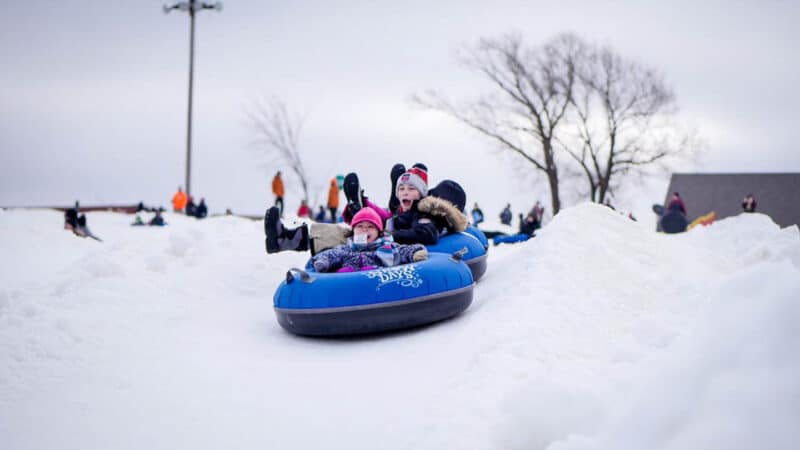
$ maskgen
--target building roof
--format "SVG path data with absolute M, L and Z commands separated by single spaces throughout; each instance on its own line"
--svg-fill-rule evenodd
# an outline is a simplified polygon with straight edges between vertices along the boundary
M 717 220 L 742 213 L 741 203 L 746 195 L 753 194 L 757 203 L 757 212 L 769 215 L 776 223 L 782 227 L 800 224 L 800 173 L 739 173 L 723 174 L 701 173 L 677 173 L 672 175 L 664 204 L 666 205 L 673 192 L 678 192 L 686 205 L 689 222 L 714 210 Z

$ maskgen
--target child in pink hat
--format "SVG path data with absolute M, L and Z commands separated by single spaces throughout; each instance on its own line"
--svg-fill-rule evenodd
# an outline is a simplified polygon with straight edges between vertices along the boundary
M 427 259 L 427 251 L 422 244 L 402 245 L 393 242 L 390 236 L 383 236 L 383 221 L 376 211 L 371 208 L 363 208 L 354 215 L 351 222 L 353 234 L 348 243 L 319 253 L 312 257 L 308 264 L 318 272 L 348 272 L 370 270 L 380 267 L 388 267 Z

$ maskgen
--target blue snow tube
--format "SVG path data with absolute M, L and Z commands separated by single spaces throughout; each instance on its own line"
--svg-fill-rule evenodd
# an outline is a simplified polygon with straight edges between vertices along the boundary
M 532 236 L 528 234 L 518 233 L 519 234 L 500 236 L 495 236 L 493 240 L 494 244 L 498 245 L 502 243 L 515 243 L 524 242 L 530 239 Z
M 476 237 L 481 243 L 488 252 L 489 246 L 489 241 L 486 236 L 481 230 L 474 226 L 470 225 L 464 230 L 470 234 Z
M 418 326 L 449 318 L 465 310 L 472 302 L 474 281 L 469 267 L 456 256 L 430 252 L 428 260 L 420 262 L 359 272 L 339 273 L 318 273 L 310 269 L 291 269 L 273 296 L 274 307 L 279 324 L 288 331 L 299 335 L 328 336 L 366 334 Z
M 469 267 L 476 282 L 481 278 L 486 271 L 487 267 L 487 257 L 488 241 L 481 231 L 469 226 L 466 231 L 458 233 L 450 233 L 440 236 L 437 244 L 425 246 L 430 253 L 434 252 L 451 254 L 462 250 L 466 247 L 466 252 L 463 256 L 463 260 Z M 475 235 L 479 233 L 483 237 L 483 241 Z M 470 227 L 474 230 L 470 232 Z

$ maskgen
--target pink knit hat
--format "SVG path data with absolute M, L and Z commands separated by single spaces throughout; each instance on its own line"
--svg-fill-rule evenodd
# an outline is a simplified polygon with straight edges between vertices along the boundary
M 383 232 L 383 226 L 382 221 L 380 217 L 377 212 L 370 207 L 364 207 L 357 212 L 353 217 L 351 221 L 351 226 L 354 227 L 361 222 L 368 222 L 374 225 L 379 231 Z

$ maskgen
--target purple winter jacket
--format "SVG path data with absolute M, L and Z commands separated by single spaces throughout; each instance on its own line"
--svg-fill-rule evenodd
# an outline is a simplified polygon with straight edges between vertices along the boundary
M 364 246 L 357 246 L 351 243 L 332 248 L 319 253 L 310 259 L 307 266 L 312 267 L 318 272 L 347 272 L 373 269 L 377 267 L 386 267 L 413 262 L 413 254 L 426 248 L 421 244 L 401 245 L 386 239 L 382 238 Z

